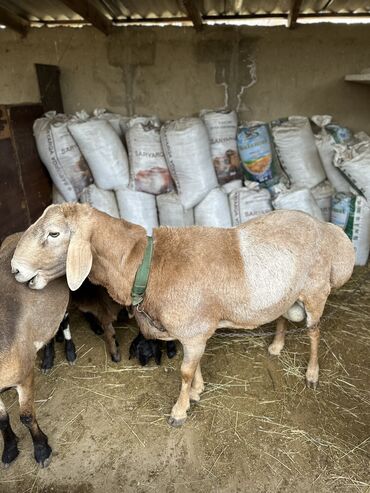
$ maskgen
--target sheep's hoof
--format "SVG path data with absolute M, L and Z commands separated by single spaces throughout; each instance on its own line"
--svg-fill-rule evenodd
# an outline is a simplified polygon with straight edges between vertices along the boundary
M 172 426 L 173 427 L 178 428 L 182 426 L 185 422 L 186 421 L 186 417 L 182 418 L 175 418 L 171 416 L 170 416 L 168 420 L 168 424 Z
M 74 366 L 76 363 L 76 359 L 72 360 L 68 360 L 68 364 L 71 366 Z
M 40 468 L 44 468 L 48 467 L 52 459 L 52 451 L 51 447 L 47 444 L 46 445 L 38 446 L 35 447 L 35 459 L 37 463 L 42 467 Z
M 279 356 L 281 352 L 282 348 L 283 350 L 283 345 L 280 345 L 272 343 L 272 344 L 269 345 L 268 349 L 268 353 L 273 356 Z
M 118 363 L 121 361 L 121 355 L 118 351 L 117 353 L 111 354 L 111 358 L 113 362 Z
M 50 454 L 50 456 L 48 458 L 38 464 L 42 467 L 40 468 L 46 468 L 50 465 L 52 458 L 52 454 Z
M 49 373 L 52 367 L 42 367 L 40 368 L 42 375 L 43 373 L 45 375 Z
M 4 468 L 8 468 L 15 460 L 18 456 L 19 455 L 19 451 L 16 444 L 14 445 L 16 446 L 9 447 L 6 451 L 5 449 L 2 456 L 2 460 L 3 466 Z
M 313 381 L 306 378 L 306 384 L 307 388 L 315 390 L 318 388 L 319 382 L 317 381 Z
M 318 365 L 314 366 L 309 366 L 306 372 L 306 383 L 307 387 L 315 390 L 317 388 L 319 380 L 319 369 Z
M 69 364 L 75 364 L 76 358 L 77 360 L 77 355 L 74 353 L 70 354 L 67 354 L 66 356 L 66 360 L 67 360 Z

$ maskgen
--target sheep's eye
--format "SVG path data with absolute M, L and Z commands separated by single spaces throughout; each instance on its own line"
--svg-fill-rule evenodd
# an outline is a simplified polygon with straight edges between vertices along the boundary
M 55 238 L 59 236 L 61 234 L 58 232 L 50 232 L 49 235 L 50 236 L 53 238 Z

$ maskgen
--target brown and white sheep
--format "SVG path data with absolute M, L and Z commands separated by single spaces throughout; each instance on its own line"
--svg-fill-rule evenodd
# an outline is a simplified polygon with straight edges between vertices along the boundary
M 184 356 L 181 368 L 182 384 L 179 397 L 171 412 L 170 424 L 177 426 L 184 422 L 191 400 L 198 401 L 204 387 L 200 363 L 207 341 L 218 327 L 227 327 L 252 329 L 288 314 L 295 307 L 302 307 L 311 343 L 311 352 L 306 377 L 309 385 L 317 386 L 319 370 L 317 358 L 319 335 L 319 322 L 331 289 L 341 287 L 351 276 L 354 264 L 354 250 L 350 241 L 341 229 L 331 224 L 317 220 L 302 212 L 280 210 L 264 215 L 232 229 L 196 227 L 184 228 L 159 228 L 153 230 L 154 248 L 148 284 L 143 303 L 133 311 L 144 336 L 165 340 L 178 339 L 183 344 Z M 103 285 L 115 301 L 126 306 L 131 305 L 131 291 L 137 269 L 142 261 L 147 242 L 145 228 L 106 215 L 84 204 L 63 204 L 48 207 L 43 214 L 22 236 L 12 260 L 12 267 L 18 281 L 27 282 L 33 289 L 42 289 L 53 279 L 66 273 L 69 287 L 76 291 L 87 276 L 94 283 Z M 284 330 L 276 340 L 281 343 Z
M 34 445 L 34 455 L 37 462 L 43 467 L 49 464 L 52 451 L 46 435 L 42 432 L 37 422 L 34 405 L 34 364 L 38 350 L 54 336 L 65 313 L 69 298 L 69 290 L 65 279 L 57 279 L 50 283 L 44 291 L 36 292 L 31 290 L 25 285 L 17 283 L 11 273 L 10 264 L 20 234 L 16 234 L 4 240 L 0 250 L 0 284 L 2 292 L 0 298 L 0 392 L 14 387 L 17 391 L 19 401 L 21 422 L 29 429 Z M 0 397 L 0 428 L 4 442 L 2 461 L 5 465 L 9 465 L 18 455 L 18 440 L 11 427 L 4 403 Z

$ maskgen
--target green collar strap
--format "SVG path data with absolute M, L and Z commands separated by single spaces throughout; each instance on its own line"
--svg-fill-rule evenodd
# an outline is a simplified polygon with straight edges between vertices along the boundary
M 132 306 L 136 306 L 140 304 L 143 300 L 148 281 L 149 276 L 153 250 L 153 238 L 147 235 L 147 245 L 144 254 L 143 260 L 138 269 L 135 278 L 131 293 L 132 302 Z

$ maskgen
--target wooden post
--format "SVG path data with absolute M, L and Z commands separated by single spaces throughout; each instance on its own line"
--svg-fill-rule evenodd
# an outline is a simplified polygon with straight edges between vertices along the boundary
M 199 7 L 196 0 L 184 0 L 183 3 L 184 3 L 184 7 L 186 11 L 196 30 L 199 31 L 203 29 L 203 22 Z
M 299 15 L 302 2 L 302 0 L 291 0 L 291 4 L 290 9 L 288 14 L 287 27 L 290 29 L 294 29 L 296 26 L 296 22 Z
M 0 24 L 4 25 L 9 28 L 19 33 L 24 37 L 27 33 L 30 26 L 28 21 L 20 17 L 4 7 L 0 6 Z
M 110 34 L 112 30 L 112 23 L 95 5 L 91 0 L 61 0 L 65 5 L 79 15 L 84 19 L 92 24 L 96 28 L 102 32 L 106 35 Z

